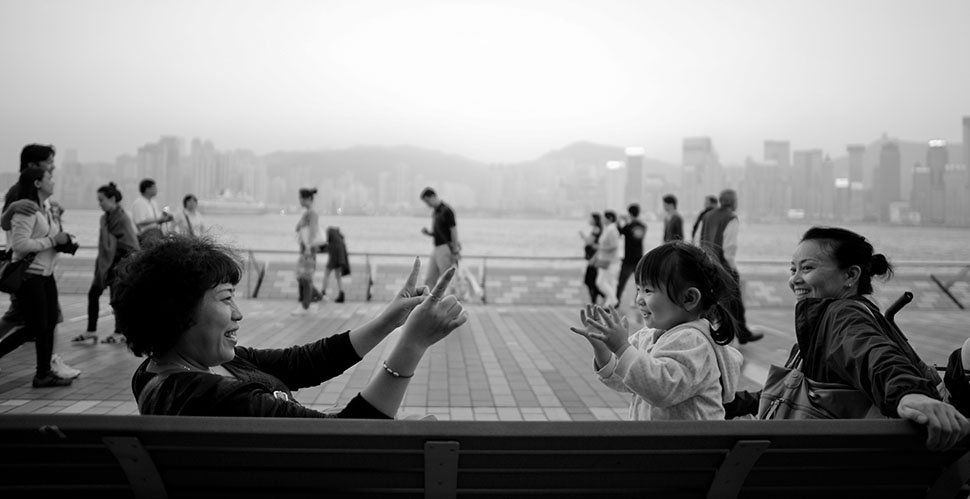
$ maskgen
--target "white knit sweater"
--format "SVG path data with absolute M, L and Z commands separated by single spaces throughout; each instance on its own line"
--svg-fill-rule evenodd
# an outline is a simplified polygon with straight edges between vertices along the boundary
M 630 336 L 631 348 L 626 349 L 619 358 L 612 356 L 609 363 L 596 371 L 602 382 L 614 390 L 633 394 L 629 414 L 630 420 L 709 420 L 724 419 L 723 403 L 731 401 L 739 385 L 742 355 L 738 350 L 730 346 L 716 345 L 710 336 L 710 325 L 706 320 L 700 319 L 665 330 L 644 328 Z

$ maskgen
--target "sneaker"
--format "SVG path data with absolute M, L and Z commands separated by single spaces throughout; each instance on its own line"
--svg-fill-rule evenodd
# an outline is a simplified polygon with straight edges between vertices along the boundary
M 291 315 L 298 316 L 302 315 L 306 315 L 309 314 L 308 309 L 304 309 L 301 305 L 300 307 L 298 307 L 292 311 L 291 310 Z
M 318 313 L 320 308 L 318 303 L 313 303 L 309 306 L 308 313 L 310 314 L 314 314 Z
M 51 370 L 57 377 L 68 379 L 73 379 L 79 377 L 81 373 L 81 371 L 68 365 L 64 362 L 59 354 L 53 354 L 51 361 Z
M 35 388 L 39 388 L 58 387 L 69 386 L 73 383 L 73 379 L 59 377 L 51 371 L 46 374 L 47 375 L 41 376 L 35 375 L 32 382 L 32 386 Z
M 343 291 L 340 291 L 337 297 L 334 301 L 336 303 L 344 303 L 345 299 L 345 296 Z

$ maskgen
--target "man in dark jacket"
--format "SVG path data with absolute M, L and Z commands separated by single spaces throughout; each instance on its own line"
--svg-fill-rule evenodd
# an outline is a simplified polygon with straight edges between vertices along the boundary
M 703 218 L 708 212 L 718 207 L 718 198 L 712 195 L 708 195 L 705 199 L 705 203 L 704 208 L 697 218 L 693 226 L 691 241 L 693 244 L 696 240 L 696 234 Z
M 667 242 L 675 240 L 683 240 L 683 220 L 677 209 L 678 199 L 672 194 L 667 194 L 662 199 L 665 213 L 663 242 Z
M 758 340 L 763 337 L 763 333 L 754 333 L 749 330 L 746 324 L 745 313 L 741 291 L 741 283 L 735 260 L 739 222 L 735 212 L 737 201 L 737 195 L 734 190 L 726 189 L 719 194 L 720 207 L 710 211 L 701 219 L 700 234 L 700 245 L 715 255 L 722 265 L 732 276 L 735 282 L 735 294 L 726 306 L 738 323 L 738 339 L 741 344 Z

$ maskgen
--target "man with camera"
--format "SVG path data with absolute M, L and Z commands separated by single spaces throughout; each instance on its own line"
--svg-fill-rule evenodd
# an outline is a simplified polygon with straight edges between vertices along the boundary
M 51 222 L 58 226 L 57 236 L 53 239 L 54 249 L 58 252 L 74 254 L 79 246 L 74 236 L 61 231 L 61 215 L 64 211 L 59 204 L 49 198 L 44 201 L 43 207 L 28 199 L 17 200 L 20 196 L 20 183 L 15 183 L 7 190 L 0 222 L 0 226 L 6 233 L 9 246 L 12 219 L 15 214 L 32 215 L 43 209 L 51 214 Z M 24 319 L 22 307 L 15 295 L 10 295 L 10 307 L 0 320 L 0 358 L 27 341 L 34 340 L 24 328 Z M 20 172 L 29 169 L 40 169 L 53 173 L 55 149 L 52 145 L 30 144 L 22 149 L 20 161 Z M 51 359 L 50 369 L 53 373 L 62 379 L 74 379 L 80 375 L 80 371 L 69 366 L 55 353 Z M 57 323 L 64 321 L 59 306 L 57 312 Z M 5 259 L 9 260 L 11 252 L 9 247 L 3 252 Z

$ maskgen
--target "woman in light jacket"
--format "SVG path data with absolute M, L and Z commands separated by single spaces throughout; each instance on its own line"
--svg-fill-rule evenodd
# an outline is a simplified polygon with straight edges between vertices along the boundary
M 40 210 L 31 215 L 17 214 L 13 216 L 11 233 L 12 261 L 16 262 L 33 253 L 33 260 L 26 271 L 26 276 L 15 297 L 23 306 L 25 328 L 35 340 L 36 360 L 36 373 L 32 383 L 35 388 L 67 386 L 74 380 L 58 376 L 51 369 L 54 333 L 59 309 L 57 289 L 53 273 L 55 268 L 57 256 L 56 246 L 68 243 L 70 239 L 67 234 L 59 231 L 59 224 L 54 224 L 50 204 L 46 202 L 53 194 L 54 184 L 51 170 L 37 168 L 27 168 L 20 173 L 18 199 L 28 199 L 40 205 Z

